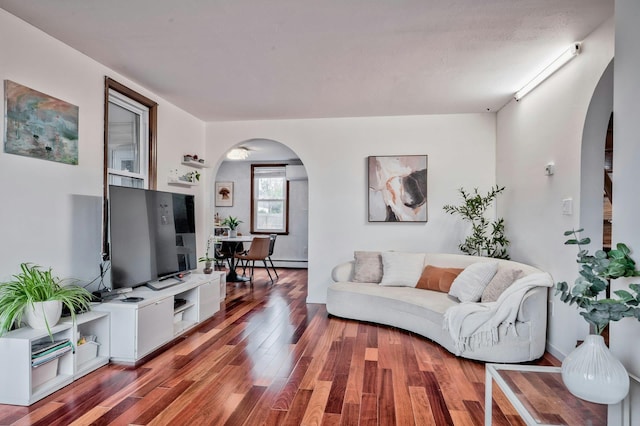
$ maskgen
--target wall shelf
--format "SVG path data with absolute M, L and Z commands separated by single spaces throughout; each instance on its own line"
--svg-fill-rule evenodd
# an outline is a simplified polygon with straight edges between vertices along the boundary
M 187 166 L 200 169 L 204 168 L 208 168 L 208 166 L 206 163 L 202 163 L 196 160 L 191 160 L 189 161 L 182 161 L 181 164 Z
M 192 182 L 175 179 L 168 179 L 168 184 L 171 185 L 181 186 L 188 187 L 198 186 L 200 182 Z

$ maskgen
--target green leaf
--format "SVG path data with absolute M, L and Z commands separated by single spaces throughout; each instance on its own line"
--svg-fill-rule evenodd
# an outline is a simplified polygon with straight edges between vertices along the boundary
M 618 243 L 616 246 L 618 250 L 624 254 L 625 256 L 630 254 L 631 250 L 623 243 Z
M 564 234 L 564 236 L 569 236 L 573 234 L 574 234 L 575 231 L 573 230 L 568 230 L 570 231 L 565 231 Z
M 624 290 L 618 290 L 613 292 L 619 297 L 626 303 L 632 300 L 635 300 L 635 297 L 630 293 Z

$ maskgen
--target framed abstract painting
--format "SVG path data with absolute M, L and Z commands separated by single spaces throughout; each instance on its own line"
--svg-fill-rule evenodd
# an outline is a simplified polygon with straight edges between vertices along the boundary
M 74 165 L 78 165 L 78 125 L 79 107 L 8 80 L 4 80 L 5 100 L 5 126 L 4 151 L 8 153 L 26 156 Z
M 403 156 L 368 156 L 368 222 L 427 222 L 427 155 L 407 155 Z

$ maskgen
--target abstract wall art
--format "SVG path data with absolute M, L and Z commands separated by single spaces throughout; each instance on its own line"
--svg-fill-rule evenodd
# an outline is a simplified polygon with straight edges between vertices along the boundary
M 368 222 L 427 222 L 427 155 L 409 155 L 405 156 L 368 156 Z
M 8 80 L 4 80 L 5 104 L 5 124 L 4 151 L 8 153 L 26 156 L 74 165 L 78 165 L 78 125 L 79 107 Z

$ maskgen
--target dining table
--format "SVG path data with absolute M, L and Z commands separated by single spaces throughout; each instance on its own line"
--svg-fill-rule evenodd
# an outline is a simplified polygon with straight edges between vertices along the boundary
M 248 277 L 240 276 L 236 273 L 237 261 L 235 257 L 239 243 L 250 242 L 253 240 L 253 236 L 248 236 L 226 237 L 217 237 L 216 241 L 229 244 L 231 250 L 230 251 L 232 254 L 228 259 L 230 269 L 227 275 L 226 280 L 228 282 L 245 282 L 251 280 Z

